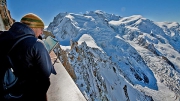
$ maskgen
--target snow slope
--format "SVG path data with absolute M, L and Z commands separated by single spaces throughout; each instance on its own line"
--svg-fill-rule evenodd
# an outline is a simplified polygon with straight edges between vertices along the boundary
M 135 15 L 128 17 L 121 17 L 117 15 L 105 13 L 105 12 L 97 10 L 98 11 L 90 11 L 85 14 L 63 13 L 59 13 L 49 25 L 47 29 L 48 31 L 52 32 L 59 41 L 63 49 L 67 51 L 68 60 L 75 72 L 77 77 L 75 81 L 77 85 L 89 101 L 150 101 L 179 101 L 180 97 L 180 39 L 180 25 L 175 22 L 154 22 L 139 15 Z M 70 46 L 74 42 L 78 42 L 78 45 L 73 46 L 71 49 L 66 49 L 65 46 Z

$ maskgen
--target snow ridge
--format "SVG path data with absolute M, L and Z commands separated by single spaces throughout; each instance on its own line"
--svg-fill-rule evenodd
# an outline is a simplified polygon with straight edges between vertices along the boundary
M 77 77 L 75 81 L 77 85 L 87 98 L 90 101 L 123 101 L 125 100 L 136 101 L 146 99 L 145 101 L 179 101 L 180 93 L 180 47 L 179 48 L 180 40 L 180 25 L 175 22 L 155 22 L 145 18 L 140 15 L 135 15 L 128 17 L 122 17 L 113 14 L 109 14 L 99 10 L 95 11 L 90 11 L 85 14 L 63 13 L 59 13 L 50 24 L 47 29 L 48 31 L 52 32 L 59 41 L 62 46 L 69 46 L 72 44 L 70 41 L 74 42 L 74 41 L 78 42 L 78 45 L 74 46 L 70 49 L 66 50 L 69 61 L 75 72 Z

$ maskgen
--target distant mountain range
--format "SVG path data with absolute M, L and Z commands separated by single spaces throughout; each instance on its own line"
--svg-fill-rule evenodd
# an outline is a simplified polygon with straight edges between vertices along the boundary
M 75 82 L 88 101 L 180 101 L 180 24 L 176 22 L 155 22 L 145 18 L 140 15 L 135 15 L 127 17 L 122 17 L 117 15 L 111 14 L 98 10 L 94 11 L 90 11 L 85 14 L 63 13 L 59 13 L 49 25 L 47 28 L 48 31 L 52 32 L 59 41 L 62 49 L 66 51 L 67 61 L 73 69 L 76 76 Z M 62 56 L 60 56 L 61 62 L 65 61 Z M 64 46 L 71 46 L 71 49 L 66 47 Z

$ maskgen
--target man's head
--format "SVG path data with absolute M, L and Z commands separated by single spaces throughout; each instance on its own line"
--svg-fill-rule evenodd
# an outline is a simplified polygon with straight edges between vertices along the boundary
M 44 24 L 41 18 L 36 15 L 32 13 L 28 13 L 30 14 L 27 14 L 22 17 L 20 22 L 25 24 L 31 28 L 35 33 L 35 37 L 36 37 L 40 36 L 43 32 L 44 26 Z

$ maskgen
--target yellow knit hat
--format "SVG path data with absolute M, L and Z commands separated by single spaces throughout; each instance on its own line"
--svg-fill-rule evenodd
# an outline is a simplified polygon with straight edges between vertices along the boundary
M 25 24 L 32 28 L 44 28 L 44 24 L 41 18 L 36 15 L 32 13 L 30 13 L 25 15 L 21 18 L 20 22 Z

